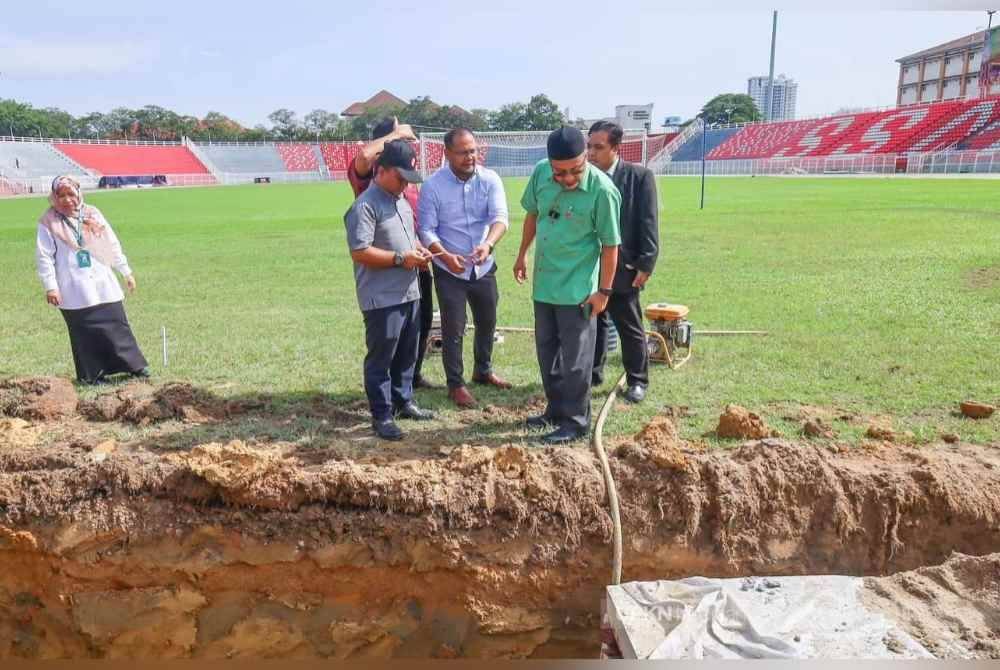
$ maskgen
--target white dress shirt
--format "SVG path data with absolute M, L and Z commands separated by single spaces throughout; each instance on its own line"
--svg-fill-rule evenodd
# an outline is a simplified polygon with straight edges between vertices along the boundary
M 58 290 L 61 298 L 60 308 L 69 310 L 86 308 L 123 300 L 124 296 L 121 286 L 111 267 L 101 262 L 94 253 L 90 253 L 91 267 L 79 268 L 75 250 L 51 234 L 45 225 L 38 223 L 36 249 L 36 263 L 38 275 L 45 291 Z M 132 273 L 118 239 L 109 224 L 101 217 L 106 226 L 100 240 L 103 250 L 113 261 L 111 266 L 123 276 L 128 278 Z

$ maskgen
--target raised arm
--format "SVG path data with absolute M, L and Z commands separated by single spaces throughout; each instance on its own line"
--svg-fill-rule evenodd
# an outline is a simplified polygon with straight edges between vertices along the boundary
M 401 124 L 394 118 L 395 126 L 392 132 L 365 145 L 358 154 L 355 163 L 356 170 L 359 176 L 365 176 L 370 174 L 378 155 L 382 152 L 386 143 L 397 139 L 403 139 L 416 142 L 417 138 L 408 124 Z

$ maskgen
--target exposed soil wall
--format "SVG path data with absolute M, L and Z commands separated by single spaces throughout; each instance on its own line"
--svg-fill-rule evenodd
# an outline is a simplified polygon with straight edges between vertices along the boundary
M 303 457 L 294 445 L 271 444 L 264 448 L 234 442 L 163 454 L 98 446 L 88 450 L 68 445 L 0 450 L 0 657 L 156 657 L 445 656 L 500 657 L 597 655 L 601 594 L 609 573 L 610 524 L 597 465 L 586 448 L 466 447 L 441 449 L 435 456 L 377 464 Z M 887 445 L 852 451 L 773 439 L 747 443 L 727 452 L 704 452 L 677 442 L 664 420 L 619 446 L 611 461 L 624 507 L 626 579 L 763 574 L 888 574 L 941 563 L 954 551 L 978 555 L 1000 550 L 1000 450 L 979 446 L 917 449 Z

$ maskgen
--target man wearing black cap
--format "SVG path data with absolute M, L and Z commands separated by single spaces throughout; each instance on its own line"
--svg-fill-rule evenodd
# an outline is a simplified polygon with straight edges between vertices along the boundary
M 638 403 L 644 399 L 648 382 L 648 351 L 639 294 L 653 271 L 659 251 L 658 207 L 655 177 L 648 168 L 621 160 L 618 150 L 624 133 L 619 124 L 601 120 L 590 128 L 588 140 L 588 160 L 611 178 L 622 196 L 620 223 L 622 244 L 619 249 L 618 264 L 613 283 L 613 294 L 610 298 L 607 311 L 598 318 L 593 380 L 594 386 L 602 383 L 604 366 L 607 356 L 607 340 L 612 320 L 620 338 L 627 385 L 624 397 L 629 402 Z
M 590 391 L 596 332 L 595 317 L 606 309 L 616 267 L 620 235 L 619 226 L 620 194 L 608 176 L 588 163 L 584 136 L 577 128 L 563 127 L 551 133 L 547 141 L 548 159 L 537 164 L 520 202 L 526 211 L 521 247 L 514 268 L 515 279 L 522 284 L 527 278 L 526 253 L 537 239 L 533 276 L 533 291 L 536 347 L 547 404 L 544 414 L 528 419 L 529 428 L 555 428 L 542 438 L 545 443 L 560 444 L 586 437 L 590 426 Z
M 408 184 L 421 182 L 413 150 L 405 139 L 387 142 L 375 165 L 373 183 L 360 195 L 345 215 L 348 242 L 354 264 L 357 295 L 365 325 L 367 352 L 364 362 L 364 383 L 369 402 L 375 434 L 384 439 L 399 440 L 403 435 L 392 416 L 417 420 L 431 419 L 433 415 L 417 406 L 412 399 L 412 386 L 418 346 L 419 329 L 417 269 L 428 266 L 430 254 L 417 243 L 411 206 L 402 195 Z
M 408 124 L 400 124 L 394 115 L 380 120 L 371 131 L 372 140 L 361 148 L 360 152 L 351 160 L 347 172 L 348 180 L 356 197 L 368 188 L 373 178 L 375 164 L 386 143 L 399 139 L 416 142 L 417 138 Z M 420 332 L 417 359 L 414 376 L 414 388 L 434 388 L 432 384 L 422 376 L 422 366 L 427 347 L 428 337 L 433 325 L 434 304 L 433 299 L 433 282 L 430 268 L 420 270 L 418 274 L 418 282 L 420 289 Z M 415 185 L 409 184 L 402 194 L 414 211 L 414 222 L 419 231 L 418 200 L 418 191 Z

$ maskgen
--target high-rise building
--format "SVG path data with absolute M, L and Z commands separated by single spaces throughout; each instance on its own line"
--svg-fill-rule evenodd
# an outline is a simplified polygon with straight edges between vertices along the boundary
M 771 113 L 767 114 L 768 84 L 768 76 L 752 77 L 748 79 L 748 94 L 754 101 L 763 118 L 770 121 L 793 120 L 796 114 L 797 83 L 792 79 L 782 73 L 774 78 L 771 100 Z

